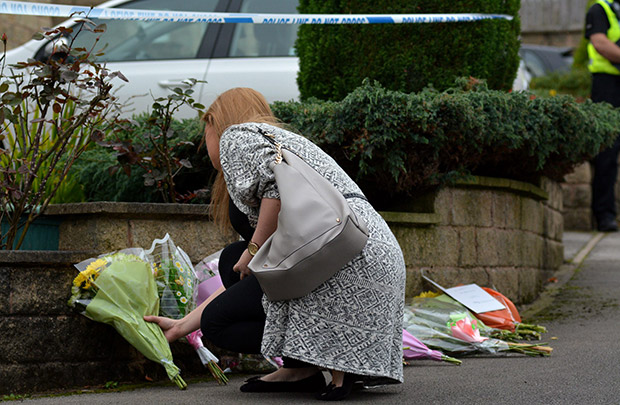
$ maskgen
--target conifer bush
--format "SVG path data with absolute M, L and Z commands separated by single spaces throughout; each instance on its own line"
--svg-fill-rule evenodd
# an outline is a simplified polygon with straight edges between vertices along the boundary
M 431 86 L 441 91 L 453 86 L 457 77 L 471 76 L 486 80 L 490 88 L 509 90 L 515 77 L 519 62 L 518 58 L 520 23 L 518 16 L 519 0 L 334 0 L 300 0 L 299 13 L 376 14 L 450 13 L 480 13 L 503 14 L 514 16 L 513 20 L 489 20 L 472 22 L 417 24 L 325 25 L 302 25 L 299 30 L 296 46 L 300 61 L 298 84 L 302 98 L 314 97 L 326 100 L 340 100 L 360 85 L 365 77 L 377 81 L 388 89 L 410 93 Z

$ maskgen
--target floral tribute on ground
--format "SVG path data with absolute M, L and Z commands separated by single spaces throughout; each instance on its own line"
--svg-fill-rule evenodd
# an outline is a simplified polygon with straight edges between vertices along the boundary
M 143 316 L 159 314 L 159 296 L 151 265 L 147 262 L 141 249 L 126 249 L 121 251 L 86 260 L 75 265 L 80 272 L 74 280 L 69 305 L 77 309 L 85 316 L 95 321 L 111 325 L 133 346 L 149 359 L 159 363 L 165 368 L 168 376 L 181 389 L 185 389 L 187 385 L 180 375 L 180 370 L 173 362 L 169 345 L 161 329 L 158 325 L 144 321 Z
M 506 335 L 504 330 L 489 327 L 458 302 L 445 295 L 433 296 L 426 295 L 415 297 L 410 305 L 405 307 L 404 318 L 404 329 L 430 348 L 444 351 L 456 356 L 463 355 L 481 353 L 493 355 L 501 355 L 507 352 L 515 352 L 533 356 L 547 356 L 551 354 L 552 348 L 543 343 L 536 344 L 520 343 L 501 339 L 496 336 L 507 336 L 514 340 L 515 335 Z M 544 329 L 538 326 L 538 330 Z
M 170 236 L 166 234 L 164 238 L 154 240 L 150 249 L 145 253 L 152 266 L 160 298 L 160 315 L 175 319 L 181 319 L 202 302 L 196 302 L 197 294 L 200 288 L 199 284 L 201 280 L 186 253 L 180 248 L 175 245 Z M 226 385 L 229 380 L 218 365 L 219 359 L 205 347 L 202 341 L 202 333 L 199 329 L 185 336 L 186 341 L 195 349 L 203 365 L 208 368 L 219 385 Z
M 163 239 L 156 239 L 149 250 L 138 248 L 130 248 L 88 259 L 74 265 L 80 272 L 74 279 L 68 304 L 90 319 L 111 325 L 133 346 L 150 360 L 160 363 L 165 369 L 169 378 L 182 390 L 188 386 L 181 377 L 179 368 L 174 364 L 169 344 L 160 327 L 156 324 L 144 321 L 143 317 L 147 315 L 157 315 L 180 319 L 195 307 L 194 291 L 197 281 L 194 269 L 185 252 L 174 244 L 167 233 Z M 217 364 L 218 360 L 202 343 L 200 331 L 196 331 L 186 337 L 187 342 L 196 350 L 201 361 L 210 371 L 219 384 L 225 384 L 229 381 Z

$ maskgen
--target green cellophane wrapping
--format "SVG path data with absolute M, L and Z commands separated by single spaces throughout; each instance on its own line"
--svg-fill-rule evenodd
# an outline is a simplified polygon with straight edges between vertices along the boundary
M 157 324 L 144 321 L 142 316 L 149 315 L 158 315 L 159 309 L 159 301 L 157 287 L 154 280 L 151 268 L 148 264 L 142 261 L 113 262 L 97 277 L 95 284 L 98 289 L 97 293 L 91 302 L 87 305 L 85 315 L 93 320 L 112 325 L 123 337 L 146 357 L 151 360 L 160 363 L 165 369 L 169 377 L 182 389 L 187 386 L 180 376 L 180 369 L 173 363 L 170 347 L 161 329 Z

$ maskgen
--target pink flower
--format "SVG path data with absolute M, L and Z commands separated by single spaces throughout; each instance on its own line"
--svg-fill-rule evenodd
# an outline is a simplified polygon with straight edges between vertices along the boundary
M 443 354 L 438 351 L 429 349 L 425 344 L 405 330 L 403 330 L 403 347 L 404 345 L 403 354 L 405 359 L 430 359 L 438 361 L 441 361 Z
M 475 319 L 472 321 L 468 316 L 458 321 L 450 324 L 453 336 L 456 338 L 470 343 L 481 342 L 488 339 L 487 337 L 483 337 L 480 335 L 480 331 L 477 325 L 477 320 Z

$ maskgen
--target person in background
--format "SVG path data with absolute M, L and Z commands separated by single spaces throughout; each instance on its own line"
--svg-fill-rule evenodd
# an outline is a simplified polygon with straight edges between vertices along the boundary
M 618 1 L 597 0 L 589 9 L 586 16 L 585 36 L 590 42 L 588 46 L 589 63 L 588 67 L 592 75 L 592 84 L 591 97 L 594 102 L 607 102 L 616 107 L 620 107 L 620 47 L 618 43 L 620 39 L 620 27 L 619 23 L 620 5 Z M 614 232 L 618 230 L 615 192 L 618 170 L 618 157 L 620 150 L 620 133 L 614 144 L 610 147 L 600 152 L 593 160 L 594 175 L 592 185 L 592 208 L 596 221 L 598 230 L 604 232 Z
M 233 227 L 244 239 L 226 247 L 220 259 L 220 270 L 225 287 L 180 321 L 159 317 L 146 317 L 146 321 L 157 322 L 170 342 L 201 327 L 204 336 L 217 346 L 233 351 L 283 357 L 284 366 L 271 374 L 250 378 L 240 389 L 244 392 L 314 392 L 319 400 L 339 400 L 348 396 L 356 382 L 372 383 L 400 383 L 403 379 L 402 348 L 402 331 L 405 283 L 405 264 L 398 242 L 381 216 L 376 212 L 355 183 L 332 158 L 304 137 L 279 127 L 264 97 L 253 89 L 235 88 L 220 95 L 202 118 L 206 121 L 205 138 L 209 156 L 218 174 L 213 190 L 212 206 L 215 222 L 225 228 Z M 248 264 L 256 252 L 276 229 L 280 202 L 274 175 L 269 166 L 277 154 L 274 147 L 260 132 L 269 132 L 286 148 L 298 155 L 342 192 L 353 211 L 366 223 L 370 233 L 369 240 L 361 253 L 329 279 L 306 296 L 284 301 L 270 301 L 265 298 L 256 279 L 249 270 Z M 326 385 L 322 370 L 330 370 L 332 377 L 331 383 Z

